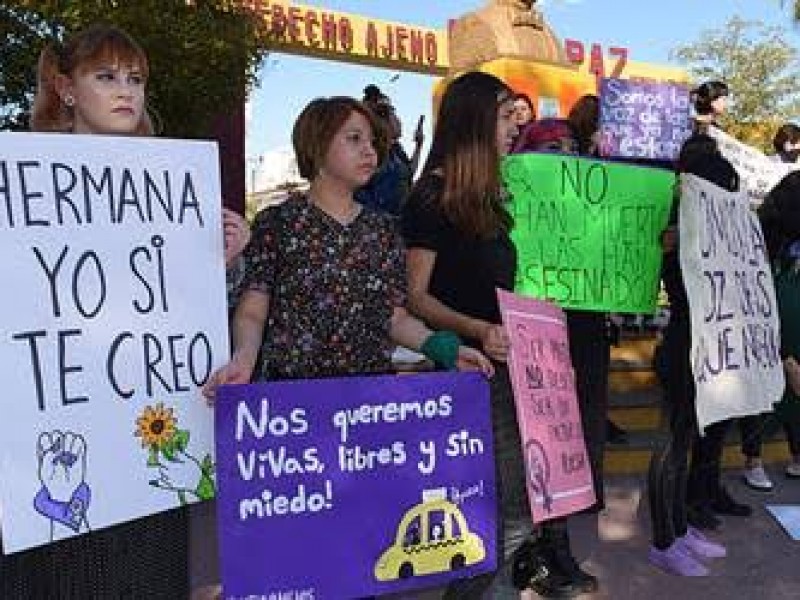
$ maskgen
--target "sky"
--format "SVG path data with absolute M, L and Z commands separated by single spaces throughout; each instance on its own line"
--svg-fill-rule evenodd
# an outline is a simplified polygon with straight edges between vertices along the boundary
M 791 29 L 789 7 L 782 7 L 779 0 L 577 0 L 540 0 L 537 4 L 560 39 L 571 38 L 589 44 L 599 42 L 604 49 L 617 44 L 629 48 L 631 60 L 660 64 L 677 64 L 670 56 L 671 50 L 680 45 L 697 41 L 705 30 L 722 28 L 729 18 L 735 16 L 787 27 L 789 41 L 800 48 L 800 30 Z M 247 156 L 254 157 L 268 151 L 290 148 L 292 123 L 307 102 L 318 96 L 348 95 L 360 98 L 364 87 L 373 82 L 391 97 L 404 126 L 404 144 L 409 151 L 413 148 L 410 138 L 419 115 L 426 114 L 426 139 L 430 139 L 431 101 L 434 77 L 396 71 L 274 53 L 267 57 L 259 73 L 260 84 L 251 94 L 251 104 L 248 109 Z M 448 20 L 485 5 L 485 0 L 300 0 L 298 4 L 311 5 L 390 21 L 435 28 L 445 28 Z

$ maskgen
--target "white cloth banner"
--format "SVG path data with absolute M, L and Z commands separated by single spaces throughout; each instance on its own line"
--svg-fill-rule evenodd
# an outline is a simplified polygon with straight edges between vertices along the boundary
M 709 135 L 715 139 L 722 154 L 735 168 L 741 179 L 741 186 L 748 194 L 751 206 L 760 206 L 767 194 L 790 172 L 797 169 L 800 165 L 793 163 L 784 163 L 773 159 L 767 156 L 759 150 L 743 143 L 719 129 L 714 127 L 709 127 Z
M 0 440 L 0 495 L 4 551 L 14 552 L 214 496 L 213 412 L 202 399 L 198 388 L 229 356 L 218 158 L 216 143 L 54 134 L 0 133 L 0 271 L 7 293 L 0 294 L 0 359 L 6 374 L 2 406 L 4 428 Z
M 691 362 L 696 391 L 696 407 L 700 428 L 733 417 L 771 411 L 773 403 L 779 401 L 784 389 L 784 378 L 780 352 L 779 320 L 773 282 L 760 223 L 750 207 L 746 193 L 731 193 L 695 176 L 683 174 L 679 215 L 680 266 L 690 305 L 691 321 Z

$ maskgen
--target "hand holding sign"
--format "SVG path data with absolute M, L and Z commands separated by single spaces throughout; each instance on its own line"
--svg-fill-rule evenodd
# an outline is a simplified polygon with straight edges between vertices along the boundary
M 489 377 L 494 376 L 494 368 L 490 360 L 479 351 L 473 348 L 467 346 L 461 345 L 458 350 L 458 354 L 456 362 L 456 368 L 460 371 L 475 371 L 480 372 Z
M 483 329 L 481 336 L 481 342 L 485 353 L 491 358 L 499 362 L 506 362 L 509 348 L 509 341 L 503 325 L 489 325 Z
M 255 353 L 238 350 L 234 354 L 229 363 L 214 372 L 202 389 L 203 393 L 209 404 L 213 404 L 217 388 L 221 385 L 228 384 L 245 384 L 249 383 L 256 364 L 257 357 Z

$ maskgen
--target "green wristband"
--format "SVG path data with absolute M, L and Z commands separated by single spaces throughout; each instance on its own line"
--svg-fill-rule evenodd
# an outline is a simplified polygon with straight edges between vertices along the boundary
M 422 345 L 420 349 L 421 353 L 431 360 L 438 366 L 450 370 L 455 369 L 458 356 L 458 351 L 461 344 L 461 340 L 455 333 L 448 331 L 437 331 L 429 336 Z

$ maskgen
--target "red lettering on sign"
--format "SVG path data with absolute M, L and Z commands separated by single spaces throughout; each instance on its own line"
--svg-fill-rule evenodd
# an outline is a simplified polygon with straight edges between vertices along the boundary
M 601 47 L 598 43 L 592 45 L 590 60 L 589 72 L 594 74 L 598 77 L 605 77 L 605 68 L 604 59 Z
M 384 58 L 390 59 L 394 57 L 394 33 L 392 28 L 389 24 L 386 27 L 386 40 L 385 44 L 381 48 L 381 53 Z
M 319 20 L 315 11 L 311 10 L 306 12 L 305 21 L 305 35 L 308 45 L 315 48 L 320 46 L 320 42 L 318 37 L 317 30 L 319 26 Z
M 323 13 L 321 18 L 322 24 L 322 42 L 326 50 L 337 50 L 337 23 L 335 17 L 331 14 L 327 13 Z
M 621 47 L 612 47 L 608 50 L 610 55 L 618 59 L 611 76 L 615 78 L 620 78 L 627 64 L 628 54 L 629 52 L 627 48 Z
M 299 39 L 301 34 L 300 23 L 302 19 L 301 9 L 295 6 L 291 6 L 288 11 L 287 22 L 287 28 L 290 40 L 296 43 Z
M 565 51 L 567 58 L 571 63 L 580 65 L 584 62 L 585 56 L 585 52 L 583 43 L 579 41 L 571 39 L 565 39 L 564 44 Z
M 408 53 L 407 42 L 409 38 L 409 31 L 404 27 L 396 27 L 396 36 L 397 60 L 408 61 Z
M 365 44 L 367 53 L 367 55 L 374 58 L 378 58 L 378 36 L 377 29 L 374 23 L 370 21 L 367 25 Z
M 348 18 L 342 17 L 339 24 L 339 29 L 341 48 L 346 52 L 351 52 L 354 45 L 354 36 L 352 26 Z
M 431 66 L 435 66 L 438 62 L 438 44 L 435 34 L 430 32 L 425 35 L 425 52 L 428 64 Z
M 282 37 L 285 33 L 286 29 L 286 17 L 282 5 L 273 5 L 271 13 L 271 31 L 273 35 Z
M 584 64 L 586 57 L 584 44 L 579 41 L 571 39 L 565 39 L 564 44 L 565 52 L 568 60 L 573 64 L 580 65 Z M 603 52 L 600 44 L 594 43 L 591 47 L 589 71 L 594 74 L 599 78 L 605 76 L 605 62 Z M 617 78 L 621 77 L 627 64 L 629 53 L 629 48 L 614 46 L 608 50 L 609 55 L 617 60 L 610 76 Z
M 415 63 L 422 64 L 424 56 L 424 48 L 423 35 L 420 30 L 412 30 L 410 33 L 410 60 Z

